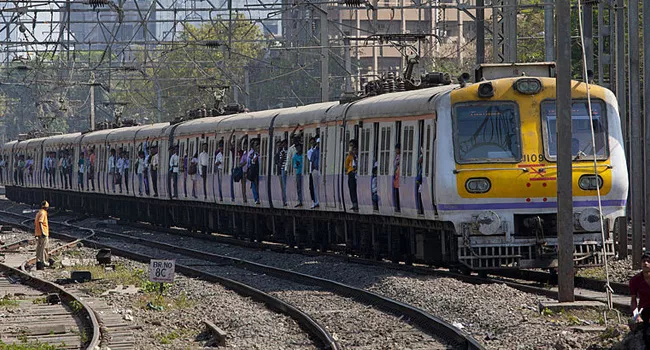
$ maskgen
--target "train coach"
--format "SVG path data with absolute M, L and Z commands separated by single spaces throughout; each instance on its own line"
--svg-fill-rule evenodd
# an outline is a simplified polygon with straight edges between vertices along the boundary
M 136 126 L 10 142 L 2 146 L 1 153 L 6 162 L 3 179 L 9 199 L 36 204 L 46 197 L 56 206 L 97 215 L 108 215 L 131 221 L 148 221 L 157 225 L 185 227 L 206 232 L 221 232 L 253 240 L 275 241 L 321 249 L 344 248 L 353 253 L 408 262 L 415 261 L 477 270 L 502 268 L 553 267 L 557 257 L 557 194 L 555 78 L 540 76 L 497 76 L 471 84 L 446 84 L 409 91 L 385 93 L 345 103 L 329 102 L 299 107 L 207 117 L 181 122 Z M 599 265 L 613 250 L 614 221 L 624 217 L 629 182 L 616 99 L 611 91 L 599 86 L 586 84 L 572 80 L 574 239 L 576 265 Z M 21 159 L 34 159 L 30 170 Z

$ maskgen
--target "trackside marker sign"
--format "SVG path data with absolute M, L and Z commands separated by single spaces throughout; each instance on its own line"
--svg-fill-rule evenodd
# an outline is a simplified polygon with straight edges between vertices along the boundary
M 150 282 L 164 282 L 169 283 L 173 282 L 174 278 L 175 264 L 175 260 L 150 260 L 149 277 Z

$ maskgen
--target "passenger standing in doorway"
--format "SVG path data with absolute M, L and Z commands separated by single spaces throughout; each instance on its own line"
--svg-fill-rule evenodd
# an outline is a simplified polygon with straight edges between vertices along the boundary
M 129 191 L 129 178 L 130 174 L 129 174 L 131 163 L 128 151 L 124 151 L 123 154 L 123 175 L 126 192 L 128 195 Z
M 187 189 L 188 167 L 188 161 L 189 163 L 188 155 L 186 152 L 179 164 L 180 170 L 183 174 L 183 189 L 184 197 L 186 198 L 188 197 L 187 193 Z
M 299 145 L 295 147 L 296 151 L 292 159 L 292 168 L 294 169 L 296 177 L 296 185 L 298 200 L 299 203 L 294 207 L 298 208 L 303 206 L 303 164 L 302 147 Z
M 424 214 L 422 198 L 422 194 L 423 172 L 423 150 L 424 149 L 420 148 L 417 164 L 417 169 L 415 185 L 416 201 L 416 205 L 418 214 Z
M 217 184 L 219 196 L 219 200 L 223 203 L 222 183 L 223 171 L 223 159 L 224 161 L 223 152 L 223 146 L 224 140 L 222 139 L 218 144 L 218 148 L 215 157 L 215 166 L 217 177 Z
M 18 179 L 21 186 L 25 185 L 24 184 L 24 180 L 25 164 L 26 164 L 24 155 L 20 155 L 18 159 Z
M 95 191 L 95 184 L 94 180 L 95 170 L 95 163 L 96 157 L 94 152 L 94 148 L 89 150 L 89 160 L 87 176 L 87 180 L 92 186 L 92 191 Z M 91 185 L 87 184 L 87 189 L 90 189 Z
M 258 141 L 251 141 L 251 149 L 252 153 L 249 152 L 249 166 L 247 174 L 248 179 L 251 183 L 251 186 L 253 197 L 255 204 L 260 204 L 259 195 L 259 155 L 258 151 L 259 149 L 259 145 Z
M 287 146 L 287 141 L 283 140 L 280 145 L 279 162 L 281 186 L 283 205 L 285 207 L 288 205 L 286 192 L 287 188 L 287 165 L 293 160 L 289 159 L 288 161 Z
M 190 161 L 188 172 L 191 181 L 192 187 L 192 196 L 193 198 L 197 198 L 196 192 L 198 177 L 198 156 L 195 152 Z
M 248 167 L 248 154 L 245 149 L 245 145 L 242 145 L 242 148 L 240 152 L 239 161 L 239 165 L 242 169 L 243 173 L 242 179 L 240 181 L 241 185 L 241 189 L 243 201 L 245 203 L 247 203 L 246 184 L 247 173 Z
M 73 188 L 72 184 L 74 163 L 73 158 L 74 149 L 70 149 L 67 153 L 67 162 L 68 166 L 67 170 L 68 174 L 69 188 L 71 189 Z
M 148 197 L 150 195 L 149 184 L 149 175 L 150 159 L 151 161 L 149 150 L 147 143 L 148 138 L 143 144 L 144 160 L 143 181 L 144 185 L 145 193 Z
M 138 188 L 139 195 L 141 196 L 143 195 L 144 185 L 144 173 L 146 164 L 145 163 L 144 155 L 144 151 L 139 151 L 138 154 L 138 159 L 136 160 L 135 167 L 136 175 L 137 173 L 139 187 Z
M 320 172 L 320 138 L 317 138 L 314 143 L 311 154 L 309 159 L 310 163 L 311 171 L 311 176 L 313 183 L 313 187 L 314 197 L 313 202 L 312 209 L 319 208 L 319 200 L 320 198 L 319 193 L 321 173 Z
M 123 189 L 122 184 L 122 176 L 124 169 L 124 164 L 123 153 L 121 150 L 117 156 L 115 174 L 115 184 L 120 186 L 119 187 L 119 193 L 121 194 Z
M 345 170 L 348 177 L 348 185 L 350 197 L 352 204 L 351 210 L 356 211 L 358 210 L 357 187 L 356 172 L 357 174 L 357 145 L 355 140 L 351 140 L 349 143 L 349 152 L 346 158 L 345 163 Z
M 207 199 L 207 177 L 209 160 L 208 151 L 208 144 L 204 143 L 202 146 L 202 151 L 199 155 L 198 160 L 199 166 L 198 170 L 203 182 L 203 187 L 204 199 L 208 200 Z
M 84 189 L 83 183 L 84 179 L 84 174 L 86 169 L 85 164 L 85 160 L 83 154 L 79 157 L 78 164 L 78 173 L 77 180 L 78 190 L 83 191 Z
M 107 169 L 108 173 L 109 181 L 111 184 L 112 188 L 112 192 L 115 193 L 115 183 L 116 165 L 116 161 L 115 156 L 116 152 L 115 149 L 110 149 L 110 155 L 108 159 L 108 164 Z
M 373 205 L 373 210 L 378 212 L 379 208 L 378 184 L 377 182 L 378 162 L 374 161 L 372 169 L 371 180 L 371 197 Z
M 158 150 L 157 146 L 154 146 L 152 150 L 151 167 L 150 167 L 152 187 L 153 187 L 154 197 L 158 197 L 158 177 L 159 157 Z
M 310 197 L 312 200 L 312 202 L 315 202 L 314 186 L 313 182 L 312 169 L 311 155 L 313 151 L 315 140 L 312 136 L 309 141 L 309 148 L 307 152 L 307 159 L 309 163 L 308 169 L 309 181 L 309 187 Z
M 27 157 L 26 165 L 26 169 L 28 181 L 31 184 L 33 184 L 33 173 L 34 161 L 32 157 L 30 156 Z
M 49 180 L 49 167 L 50 153 L 48 152 L 47 151 L 46 156 L 43 160 L 43 165 L 42 170 L 45 178 L 44 185 L 50 185 L 51 187 Z
M 62 150 L 58 150 L 58 160 L 56 164 L 56 168 L 60 178 L 61 182 L 61 188 L 63 188 L 66 183 L 65 182 L 65 173 L 63 166 L 64 166 L 65 158 Z
M 49 178 L 51 188 L 56 186 L 56 152 L 50 152 L 50 157 L 48 162 L 49 166 Z
M 401 212 L 399 188 L 400 184 L 400 170 L 401 166 L 400 162 L 401 156 L 401 148 L 399 142 L 395 147 L 395 157 L 393 167 L 393 180 L 392 184 L 393 192 L 393 201 L 395 212 Z
M 179 164 L 178 147 L 173 147 L 169 149 L 174 153 L 170 156 L 169 165 L 169 172 L 171 177 L 170 186 L 173 187 L 169 189 L 169 193 L 170 197 L 174 198 L 178 198 L 178 186 L 177 181 L 178 183 Z
M 68 168 L 71 164 L 68 163 L 68 159 L 67 150 L 64 152 L 62 152 L 60 160 L 60 166 L 62 185 L 65 189 L 68 189 L 69 179 L 69 175 Z
M 43 270 L 45 261 L 48 256 L 49 231 L 48 216 L 47 211 L 49 207 L 49 203 L 46 201 L 41 202 L 41 208 L 37 214 L 35 218 L 34 224 L 35 230 L 35 236 L 37 240 L 36 254 L 37 262 L 36 264 L 37 270 Z

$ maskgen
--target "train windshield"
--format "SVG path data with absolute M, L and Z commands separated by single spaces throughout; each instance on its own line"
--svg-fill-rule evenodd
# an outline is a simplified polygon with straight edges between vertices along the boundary
M 572 154 L 575 160 L 593 160 L 594 152 L 596 155 L 597 159 L 607 159 L 608 155 L 607 138 L 606 117 L 604 111 L 604 104 L 600 101 L 592 101 L 592 119 L 589 118 L 588 105 L 587 101 L 574 101 L 572 107 Z M 555 101 L 543 101 L 541 111 L 544 125 L 546 130 L 544 134 L 546 158 L 550 160 L 555 160 L 557 155 L 556 120 L 556 108 Z M 591 131 L 593 125 L 595 140 L 595 152 Z
M 456 162 L 461 163 L 514 162 L 521 160 L 521 138 L 519 130 L 519 123 L 518 108 L 516 104 L 507 102 L 481 102 L 477 103 L 456 105 L 454 109 L 454 133 Z

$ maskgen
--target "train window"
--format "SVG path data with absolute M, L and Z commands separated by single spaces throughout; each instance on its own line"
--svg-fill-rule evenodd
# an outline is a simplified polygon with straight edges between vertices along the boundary
M 414 140 L 414 126 L 405 126 L 404 131 L 403 144 L 401 145 L 402 149 L 401 168 L 402 166 L 402 176 L 412 176 L 412 164 L 413 160 Z
M 426 143 L 425 147 L 424 164 L 424 170 L 425 176 L 429 176 L 430 153 L 431 147 L 431 126 L 427 124 L 425 137 Z
M 348 130 L 345 131 L 345 136 L 344 140 L 345 140 L 344 144 L 346 148 L 346 150 L 348 146 L 350 141 L 350 131 Z
M 368 167 L 370 148 L 370 128 L 363 128 L 361 131 L 360 149 L 359 156 L 359 175 L 368 175 Z
M 453 110 L 455 158 L 458 163 L 512 162 L 518 162 L 521 158 L 521 138 L 519 127 L 518 107 L 515 103 L 503 101 L 499 102 L 483 102 L 468 104 L 456 104 Z
M 591 112 L 591 119 L 589 118 L 588 101 L 573 101 L 571 114 L 572 120 L 572 156 L 577 160 L 593 160 L 594 152 L 597 159 L 607 159 L 608 155 L 607 127 L 605 111 L 604 105 L 602 101 L 592 101 Z M 555 101 L 548 100 L 543 102 L 541 110 L 544 125 L 543 130 L 546 158 L 555 161 L 557 154 L 556 125 L 556 109 Z M 592 142 L 591 132 L 593 127 L 595 139 L 595 151 Z
M 260 161 L 260 166 L 261 174 L 266 177 L 267 171 L 268 147 L 268 137 L 264 137 L 261 139 L 261 143 L 259 147 Z
M 279 155 L 282 147 L 281 145 L 282 137 L 280 136 L 275 136 L 274 139 L 273 150 L 274 148 L 273 157 L 273 162 L 272 171 L 273 175 L 281 175 L 281 171 L 280 168 L 281 164 L 278 163 L 280 162 Z
M 390 170 L 390 163 L 391 141 L 391 127 L 381 127 L 380 140 L 380 144 L 379 155 L 380 161 L 379 175 L 388 175 Z

